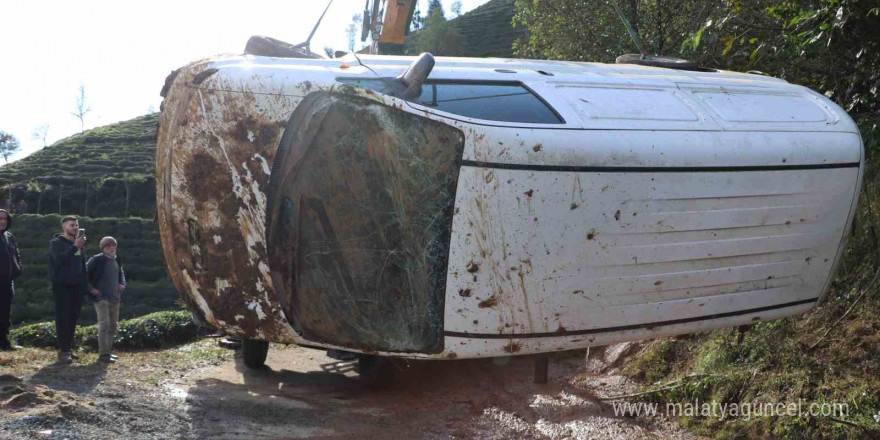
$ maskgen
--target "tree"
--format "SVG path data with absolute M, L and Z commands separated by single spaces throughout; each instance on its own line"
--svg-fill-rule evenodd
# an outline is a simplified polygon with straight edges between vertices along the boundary
M 457 0 L 452 3 L 450 7 L 450 11 L 454 14 L 453 18 L 457 17 L 461 15 L 461 11 L 462 5 L 461 1 Z
M 86 98 L 85 86 L 81 83 L 78 89 L 78 94 L 76 98 L 75 105 L 75 111 L 70 113 L 80 120 L 81 124 L 81 133 L 85 132 L 84 131 L 84 119 L 86 115 L 92 110 L 90 105 L 87 103 Z
M 430 0 L 429 3 L 427 12 L 426 17 L 429 19 L 435 12 L 439 11 L 440 15 L 445 18 L 445 13 L 444 13 L 441 0 Z
M 465 43 L 456 26 L 445 19 L 440 2 L 436 0 L 436 6 L 434 6 L 434 0 L 430 5 L 434 8 L 429 8 L 432 12 L 427 18 L 425 25 L 419 32 L 413 34 L 407 42 L 408 48 L 407 52 L 412 53 L 416 53 L 429 52 L 436 56 L 454 56 L 460 54 Z
M 711 0 L 630 0 L 626 2 L 619 0 L 556 0 L 551 2 L 539 0 L 517 0 L 514 25 L 528 27 L 529 36 L 516 42 L 515 48 L 518 55 L 525 57 L 591 61 L 598 62 L 613 62 L 616 57 L 625 53 L 637 53 L 638 49 L 631 39 L 612 2 L 617 1 L 627 19 L 643 41 L 647 52 L 656 55 L 675 55 L 679 53 L 683 42 L 711 16 L 717 13 L 724 3 Z
M 693 53 L 693 57 L 710 66 L 738 70 L 757 69 L 812 88 L 834 99 L 856 119 L 865 116 L 880 120 L 880 40 L 880 5 L 874 0 L 825 0 L 810 2 L 790 0 L 768 3 L 737 0 L 729 2 L 715 17 L 693 32 L 685 47 Z
M 419 8 L 419 2 L 416 0 L 414 4 L 414 8 L 412 20 L 410 24 L 410 31 L 413 32 L 422 28 L 424 24 L 424 19 L 421 15 Z
M 96 184 L 100 181 L 96 181 L 92 179 L 86 178 L 84 184 L 85 191 L 84 204 L 82 215 L 88 217 L 89 215 L 89 202 L 91 190 L 96 187 Z
M 880 4 L 875 0 L 793 0 L 763 1 L 727 0 L 722 2 L 703 0 L 558 0 L 517 0 L 514 24 L 528 28 L 530 36 L 516 43 L 517 54 L 525 57 L 610 62 L 617 56 L 635 49 L 610 1 L 617 1 L 651 53 L 692 59 L 707 67 L 744 71 L 757 70 L 809 87 L 834 99 L 858 121 L 864 116 L 873 120 L 880 119 L 880 50 Z M 863 138 L 866 129 L 880 137 L 880 131 L 874 123 L 863 126 Z
M 766 1 L 729 0 L 721 2 L 701 0 L 556 0 L 516 0 L 515 26 L 527 26 L 530 36 L 516 43 L 517 54 L 524 57 L 611 62 L 619 55 L 635 49 L 610 1 L 617 1 L 651 53 L 676 56 L 693 60 L 706 67 L 740 71 L 757 70 L 809 87 L 835 100 L 859 123 L 868 154 L 874 148 L 880 150 L 880 6 L 876 0 L 790 0 Z
M 352 21 L 346 29 L 346 31 L 348 38 L 348 46 L 350 52 L 355 52 L 355 47 L 358 30 L 358 26 L 362 25 L 362 18 L 361 14 L 354 14 L 352 17 Z
M 58 181 L 58 214 L 62 214 L 63 212 L 62 208 L 63 194 L 63 190 L 64 184 L 63 180 L 59 178 Z
M 32 192 L 37 192 L 38 195 L 36 211 L 33 211 L 34 214 L 40 214 L 43 194 L 51 188 L 50 184 L 36 180 L 27 182 L 27 191 Z
M 1 155 L 8 164 L 8 158 L 20 150 L 20 143 L 16 137 L 11 134 L 4 132 L 0 131 L 0 157 Z
M 129 211 L 130 191 L 130 187 L 132 179 L 131 174 L 126 174 L 123 179 L 125 194 L 124 217 L 129 217 Z
M 33 139 L 42 141 L 44 149 L 47 145 L 47 138 L 50 126 L 48 124 L 44 124 L 35 128 L 32 134 Z

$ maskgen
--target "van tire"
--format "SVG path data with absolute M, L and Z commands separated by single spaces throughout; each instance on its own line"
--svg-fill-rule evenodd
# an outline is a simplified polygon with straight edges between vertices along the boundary
M 390 358 L 373 355 L 361 355 L 358 360 L 358 364 L 356 370 L 360 377 L 361 382 L 369 388 L 380 388 L 390 383 L 393 378 L 393 364 Z
M 243 339 L 241 351 L 244 362 L 247 367 L 256 369 L 264 366 L 268 351 L 269 343 L 265 341 L 247 339 Z

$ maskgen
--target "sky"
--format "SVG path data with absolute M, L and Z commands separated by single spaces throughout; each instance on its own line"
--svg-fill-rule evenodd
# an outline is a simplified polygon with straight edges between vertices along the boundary
M 295 44 L 304 41 L 327 4 L 327 0 L 238 0 L 157 0 L 149 2 L 124 0 L 87 0 L 79 2 L 51 0 L 0 0 L 0 55 L 0 130 L 13 134 L 21 141 L 22 151 L 9 160 L 17 160 L 43 148 L 43 141 L 31 136 L 37 127 L 49 125 L 47 145 L 80 132 L 80 122 L 73 114 L 80 84 L 85 87 L 86 102 L 92 109 L 85 117 L 85 129 L 127 120 L 158 110 L 161 102 L 159 94 L 167 74 L 192 61 L 218 54 L 243 52 L 247 39 L 253 35 L 264 35 Z M 324 47 L 348 51 L 347 28 L 354 14 L 363 12 L 365 0 L 334 0 L 311 42 L 312 51 L 321 52 Z M 463 14 L 488 0 L 461 0 Z M 453 0 L 442 0 L 448 19 Z M 419 0 L 422 14 L 427 11 L 427 0 Z

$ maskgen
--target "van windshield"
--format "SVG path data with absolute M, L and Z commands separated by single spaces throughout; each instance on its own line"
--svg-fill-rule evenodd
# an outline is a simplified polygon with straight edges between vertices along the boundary
M 430 80 L 423 85 L 421 95 L 410 102 L 441 111 L 472 118 L 497 121 L 543 124 L 559 124 L 564 122 L 553 109 L 530 90 L 519 82 L 490 82 Z M 385 94 L 389 88 L 387 82 L 380 79 L 354 79 L 340 78 L 338 81 L 355 86 L 368 88 Z

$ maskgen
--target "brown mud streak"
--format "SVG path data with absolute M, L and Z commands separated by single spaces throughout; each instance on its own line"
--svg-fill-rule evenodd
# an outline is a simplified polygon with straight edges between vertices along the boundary
M 160 235 L 166 268 L 178 292 L 188 292 L 189 288 L 184 281 L 178 266 L 177 250 L 186 247 L 185 235 L 174 232 L 174 225 L 172 224 L 174 204 L 171 192 L 173 172 L 174 149 L 170 139 L 177 139 L 178 131 L 188 123 L 188 108 L 195 95 L 195 89 L 183 86 L 190 80 L 180 78 L 181 69 L 172 73 L 166 81 L 166 87 L 173 90 L 184 88 L 184 92 L 173 92 L 162 102 L 163 112 L 157 133 L 156 164 L 157 200 L 157 217 L 160 227 Z M 204 312 L 189 295 L 181 295 L 189 308 L 210 323 L 217 325 L 217 322 Z M 170 119 L 166 116 L 168 111 L 173 111 L 173 115 Z
M 186 173 L 189 192 L 198 202 L 206 202 L 210 200 L 211 191 L 222 183 L 228 183 L 219 180 L 224 180 L 225 171 L 213 157 L 203 152 L 198 152 L 193 155 L 191 160 L 186 165 Z
M 161 121 L 157 145 L 157 173 L 161 188 L 157 193 L 160 229 L 165 257 L 171 277 L 179 291 L 187 293 L 184 297 L 192 310 L 202 310 L 194 305 L 198 294 L 204 302 L 212 325 L 222 321 L 240 328 L 245 336 L 279 340 L 286 331 L 284 319 L 275 319 L 278 308 L 271 293 L 271 285 L 256 264 L 265 260 L 265 247 L 261 244 L 262 222 L 259 199 L 268 182 L 263 163 L 254 154 L 260 154 L 269 166 L 281 131 L 279 122 L 264 115 L 252 117 L 256 97 L 246 93 L 233 95 L 189 86 L 187 80 L 208 64 L 183 68 L 171 87 Z M 203 267 L 194 271 L 196 253 Z M 193 287 L 183 279 L 187 275 L 196 283 Z M 224 327 L 227 332 L 235 333 L 239 331 Z M 247 216 L 239 221 L 239 212 Z M 227 284 L 219 284 L 216 279 L 222 279 Z M 238 186 L 238 194 L 232 190 Z
M 481 308 L 488 308 L 493 307 L 498 304 L 498 300 L 496 296 L 494 295 L 480 302 L 479 301 L 478 307 Z
M 518 352 L 522 349 L 521 348 L 519 343 L 514 341 L 510 341 L 509 344 L 504 347 L 504 351 L 510 353 L 514 353 Z
M 525 283 L 524 278 L 524 271 L 522 265 L 517 273 L 520 281 L 520 288 L 522 293 L 523 299 L 523 303 L 527 314 L 527 318 L 529 323 L 529 332 L 534 334 L 534 324 L 532 314 L 530 309 L 529 300 Z

